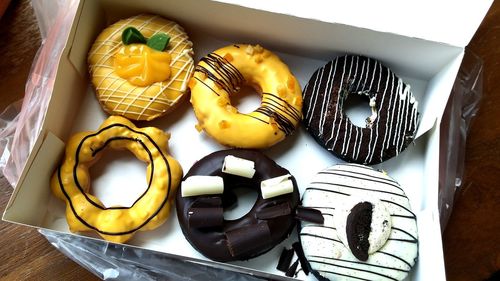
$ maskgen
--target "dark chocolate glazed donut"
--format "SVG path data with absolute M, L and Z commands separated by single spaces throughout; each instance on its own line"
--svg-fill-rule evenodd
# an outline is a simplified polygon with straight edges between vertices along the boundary
M 410 86 L 406 84 L 388 68 L 376 60 L 361 56 L 346 55 L 329 62 L 314 73 L 303 91 L 304 95 L 303 115 L 306 128 L 319 144 L 343 160 L 363 164 L 377 164 L 395 156 L 401 152 L 413 141 L 418 125 L 417 102 L 410 90 Z M 343 105 L 349 94 L 355 93 L 369 98 L 373 116 L 368 117 L 366 127 L 362 128 L 354 125 L 346 115 L 343 109 Z
M 274 161 L 258 151 L 238 149 L 232 149 L 215 152 L 205 157 L 194 164 L 186 175 L 185 179 L 193 175 L 218 176 L 223 178 L 225 192 L 221 195 L 207 195 L 188 197 L 182 197 L 180 188 L 177 193 L 176 204 L 178 219 L 183 233 L 192 246 L 205 256 L 213 260 L 222 262 L 238 260 L 246 260 L 263 254 L 288 237 L 295 225 L 295 211 L 299 201 L 299 194 L 295 178 L 291 176 L 294 192 L 263 200 L 260 188 L 260 182 L 264 180 L 290 174 L 288 170 L 277 165 Z M 230 202 L 234 197 L 233 188 L 244 187 L 253 189 L 259 192 L 258 198 L 250 211 L 241 218 L 234 220 L 224 220 L 222 211 L 223 207 L 235 202 Z M 224 173 L 221 170 L 224 160 L 228 154 L 255 162 L 255 175 L 251 179 Z

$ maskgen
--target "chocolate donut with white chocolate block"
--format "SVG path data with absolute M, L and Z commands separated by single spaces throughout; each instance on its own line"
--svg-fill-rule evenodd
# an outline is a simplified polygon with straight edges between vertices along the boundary
M 299 193 L 295 179 L 288 171 L 260 152 L 251 150 L 233 149 L 214 152 L 195 163 L 186 175 L 177 194 L 176 203 L 178 219 L 183 233 L 192 246 L 205 256 L 213 260 L 222 262 L 238 260 L 246 260 L 260 255 L 270 250 L 277 244 L 288 237 L 295 225 L 296 208 L 299 202 Z M 234 189 L 239 187 L 243 187 L 255 190 L 259 193 L 258 198 L 249 212 L 241 218 L 233 220 L 224 219 L 223 211 L 237 200 Z

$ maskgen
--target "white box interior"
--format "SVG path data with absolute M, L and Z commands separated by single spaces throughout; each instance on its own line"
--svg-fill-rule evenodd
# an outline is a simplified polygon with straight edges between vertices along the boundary
M 177 21 L 184 26 L 194 43 L 197 59 L 218 48 L 233 43 L 258 43 L 276 52 L 295 74 L 303 88 L 314 70 L 336 56 L 348 53 L 366 55 L 382 61 L 410 84 L 419 102 L 421 121 L 415 144 L 398 156 L 374 167 L 386 171 L 403 186 L 417 215 L 419 227 L 419 260 L 409 279 L 422 280 L 442 280 L 445 275 L 442 257 L 437 200 L 439 131 L 437 122 L 442 114 L 463 55 L 463 48 L 394 34 L 377 32 L 366 28 L 326 22 L 257 10 L 210 1 L 154 1 L 150 0 L 134 1 L 81 1 L 81 3 L 60 63 L 52 97 L 41 134 L 4 215 L 4 220 L 69 233 L 65 217 L 64 204 L 50 193 L 49 180 L 63 153 L 64 143 L 73 132 L 96 129 L 107 116 L 100 107 L 89 84 L 86 60 L 87 52 L 98 33 L 116 20 L 143 12 L 158 14 Z M 130 154 L 107 151 L 102 159 L 91 169 L 93 193 L 106 204 L 130 204 L 145 187 L 145 165 Z M 211 152 L 225 148 L 195 129 L 196 119 L 188 101 L 170 114 L 151 122 L 138 122 L 138 126 L 155 126 L 171 133 L 170 152 L 181 163 L 185 174 L 194 162 Z M 316 172 L 341 161 L 319 146 L 301 127 L 295 134 L 264 152 L 294 175 L 302 191 Z M 165 224 L 155 230 L 137 233 L 128 244 L 172 254 L 181 253 L 189 258 L 207 261 L 184 239 L 174 211 Z M 291 238 L 268 253 L 250 261 L 229 263 L 236 266 L 282 276 L 275 268 L 283 245 L 289 245 L 296 237 L 295 232 Z M 361 103 L 350 111 L 354 120 L 364 118 L 369 105 Z M 259 102 L 253 96 L 243 99 L 243 105 L 248 111 Z M 250 205 L 248 196 L 238 200 L 241 205 Z M 98 237 L 85 232 L 83 236 Z

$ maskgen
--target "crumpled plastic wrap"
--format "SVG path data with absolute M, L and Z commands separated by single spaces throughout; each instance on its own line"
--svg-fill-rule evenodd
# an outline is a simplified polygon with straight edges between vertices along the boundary
M 470 51 L 466 50 L 463 61 L 456 79 L 446 108 L 442 118 L 440 130 L 440 173 L 439 182 L 438 205 L 440 213 L 440 225 L 443 232 L 451 214 L 453 206 L 455 192 L 462 186 L 462 179 L 464 174 L 465 162 L 465 153 L 466 141 L 471 122 L 476 115 L 478 111 L 483 89 L 483 62 L 479 57 Z
M 34 59 L 26 85 L 24 98 L 22 102 L 22 108 L 18 114 L 13 116 L 12 107 L 8 108 L 5 112 L 0 115 L 0 155 L 1 163 L 0 170 L 12 186 L 16 185 L 31 150 L 41 129 L 52 91 L 56 74 L 58 63 L 74 18 L 78 4 L 77 0 L 41 0 L 32 2 L 42 35 L 42 45 Z
M 82 266 L 95 274 L 103 280 L 159 280 L 224 280 L 249 281 L 264 280 L 259 278 L 239 273 L 229 271 L 191 262 L 169 257 L 162 253 L 130 247 L 123 246 L 103 241 L 77 237 L 45 230 L 39 231 L 46 237 L 51 244 L 67 256 Z
M 59 59 L 78 5 L 78 0 L 36 0 L 33 4 L 44 41 L 34 61 L 27 83 L 24 100 L 13 104 L 0 114 L 0 170 L 11 184 L 15 186 L 34 143 L 40 131 L 52 90 Z M 254 276 L 229 271 L 178 259 L 161 253 L 85 238 L 44 230 L 40 230 L 49 242 L 67 256 L 102 279 L 107 280 L 154 280 L 158 279 L 177 280 L 263 280 Z M 465 145 L 471 121 L 478 111 L 482 90 L 482 76 L 483 72 L 482 61 L 475 55 L 467 51 L 442 120 L 441 131 L 441 152 L 439 194 L 439 206 L 442 231 L 444 230 L 452 211 L 455 192 L 461 186 L 464 167 Z

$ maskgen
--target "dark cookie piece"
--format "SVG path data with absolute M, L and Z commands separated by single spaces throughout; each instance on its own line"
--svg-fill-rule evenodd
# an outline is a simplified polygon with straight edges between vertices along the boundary
M 303 92 L 303 107 L 304 123 L 308 131 L 317 141 L 321 145 L 343 160 L 363 164 L 377 164 L 398 155 L 413 141 L 418 125 L 417 102 L 410 90 L 410 86 L 406 84 L 388 68 L 377 61 L 366 57 L 347 55 L 334 60 L 317 70 L 310 79 Z M 372 115 L 368 117 L 366 127 L 362 128 L 354 125 L 346 115 L 343 109 L 344 103 L 350 94 L 356 94 L 366 97 L 372 110 Z
M 368 258 L 368 252 L 370 244 L 368 238 L 370 234 L 371 229 L 372 211 L 372 204 L 368 202 L 363 202 L 355 205 L 352 209 L 350 213 L 347 218 L 346 228 L 348 244 L 351 251 L 356 258 L 362 261 L 366 261 Z

